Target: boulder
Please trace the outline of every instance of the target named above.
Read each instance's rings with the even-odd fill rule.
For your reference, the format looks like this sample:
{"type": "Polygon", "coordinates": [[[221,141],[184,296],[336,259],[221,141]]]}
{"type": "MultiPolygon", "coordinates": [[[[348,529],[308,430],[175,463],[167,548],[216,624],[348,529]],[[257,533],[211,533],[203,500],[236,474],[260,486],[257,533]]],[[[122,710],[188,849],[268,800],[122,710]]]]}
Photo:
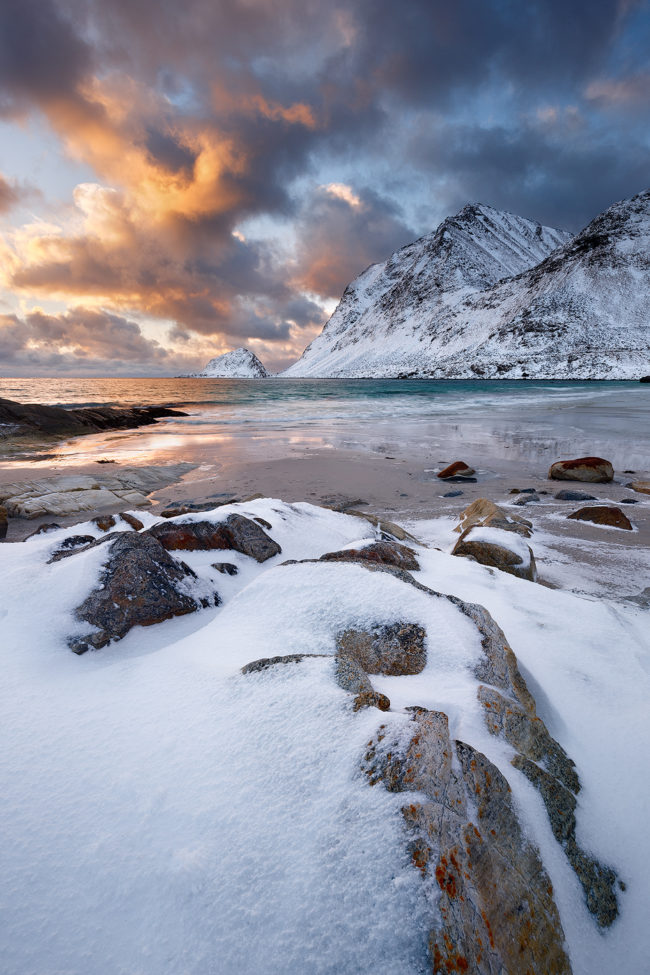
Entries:
{"type": "Polygon", "coordinates": [[[460,519],[459,525],[454,528],[455,532],[462,533],[472,526],[493,527],[516,533],[528,538],[532,533],[532,523],[515,514],[511,514],[487,499],[483,498],[474,501],[458,515],[460,519]]]}
{"type": "Polygon", "coordinates": [[[418,571],[420,567],[414,552],[411,548],[393,541],[379,541],[363,547],[327,553],[321,556],[321,561],[367,561],[392,565],[411,571],[418,571]]]}
{"type": "Polygon", "coordinates": [[[613,480],[614,472],[612,464],[608,461],[597,457],[583,457],[571,460],[558,461],[552,464],[548,473],[549,479],[564,480],[598,483],[607,483],[613,480]]]}
{"type": "Polygon", "coordinates": [[[475,470],[465,463],[461,461],[456,461],[446,467],[436,475],[438,478],[445,479],[456,476],[468,477],[475,474],[475,470]]]}
{"type": "Polygon", "coordinates": [[[166,522],[158,524],[147,530],[146,534],[153,536],[169,551],[176,550],[188,551],[203,550],[231,550],[250,556],[261,563],[280,553],[282,548],[254,521],[239,514],[231,514],[223,522],[166,522]]]}
{"type": "Polygon", "coordinates": [[[190,567],[170,556],[157,539],[146,533],[115,533],[94,543],[107,545],[107,559],[99,580],[99,585],[74,612],[78,620],[91,624],[96,629],[91,634],[73,638],[68,642],[74,652],[80,654],[91,648],[97,649],[124,637],[133,626],[149,626],[174,617],[194,612],[202,605],[219,604],[218,593],[212,593],[210,597],[195,598],[191,595],[189,586],[197,577],[190,567]]]}
{"type": "Polygon", "coordinates": [[[348,629],[338,635],[336,642],[337,655],[355,661],[365,674],[407,675],[420,673],[426,665],[425,630],[416,624],[400,622],[388,625],[378,625],[368,629],[348,629]]]}
{"type": "Polygon", "coordinates": [[[0,539],[4,539],[6,537],[8,525],[8,517],[7,510],[4,506],[0,505],[0,539]]]}
{"type": "Polygon", "coordinates": [[[479,526],[473,526],[466,530],[458,540],[451,554],[456,556],[470,558],[486,566],[492,567],[529,581],[536,581],[537,575],[535,560],[531,548],[520,538],[500,528],[483,528],[479,526]]]}
{"type": "Polygon", "coordinates": [[[633,526],[625,514],[616,506],[595,505],[581,508],[567,516],[570,519],[584,521],[599,525],[613,527],[626,530],[632,530],[633,526]]]}
{"type": "Polygon", "coordinates": [[[646,494],[650,495],[650,481],[639,480],[633,481],[626,484],[626,487],[640,493],[646,494]]]}
{"type": "Polygon", "coordinates": [[[422,874],[424,895],[430,906],[429,946],[433,972],[465,972],[474,975],[516,975],[526,972],[548,975],[569,975],[571,971],[564,935],[551,884],[536,847],[531,844],[520,827],[506,779],[486,757],[463,742],[450,739],[446,714],[411,707],[410,726],[382,725],[374,739],[369,742],[362,766],[371,786],[381,782],[388,791],[420,794],[401,808],[409,836],[408,849],[414,866],[422,874]]]}
{"type": "Polygon", "coordinates": [[[597,500],[596,497],[585,492],[569,490],[561,490],[554,495],[555,499],[559,500],[576,502],[577,501],[586,501],[597,500]]]}

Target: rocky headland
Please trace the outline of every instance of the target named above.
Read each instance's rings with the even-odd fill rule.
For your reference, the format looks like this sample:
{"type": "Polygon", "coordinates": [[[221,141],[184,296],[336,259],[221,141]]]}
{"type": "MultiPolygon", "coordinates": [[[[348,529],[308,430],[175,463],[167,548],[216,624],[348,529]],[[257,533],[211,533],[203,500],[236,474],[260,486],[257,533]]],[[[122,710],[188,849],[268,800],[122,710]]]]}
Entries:
{"type": "Polygon", "coordinates": [[[66,409],[61,407],[38,404],[24,404],[0,398],[0,440],[29,437],[35,438],[76,436],[110,430],[135,428],[156,423],[159,418],[188,415],[180,411],[161,406],[125,407],[90,407],[66,409]]]}

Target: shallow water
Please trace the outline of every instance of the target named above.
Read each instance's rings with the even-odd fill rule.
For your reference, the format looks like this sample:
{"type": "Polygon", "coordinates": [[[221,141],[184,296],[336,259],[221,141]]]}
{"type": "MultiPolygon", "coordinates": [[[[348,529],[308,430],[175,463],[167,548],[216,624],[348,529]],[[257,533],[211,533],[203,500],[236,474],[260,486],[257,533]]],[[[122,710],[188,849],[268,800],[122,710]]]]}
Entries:
{"type": "Polygon", "coordinates": [[[153,427],[79,438],[57,448],[57,462],[78,464],[99,455],[123,462],[149,463],[181,459],[208,462],[217,455],[223,460],[265,459],[330,448],[380,452],[430,453],[453,445],[471,450],[475,460],[527,458],[588,454],[605,455],[619,468],[650,467],[650,386],[633,382],[368,380],[316,380],[86,379],[0,379],[0,396],[24,402],[37,402],[67,406],[165,404],[188,412],[188,418],[165,420],[153,427]]]}

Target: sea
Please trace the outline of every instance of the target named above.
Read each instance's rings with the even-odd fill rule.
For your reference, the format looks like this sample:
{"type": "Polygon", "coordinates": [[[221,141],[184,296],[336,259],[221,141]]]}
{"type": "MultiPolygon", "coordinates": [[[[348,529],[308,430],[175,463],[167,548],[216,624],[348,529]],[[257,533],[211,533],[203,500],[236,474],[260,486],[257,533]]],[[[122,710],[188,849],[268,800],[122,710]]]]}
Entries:
{"type": "Polygon", "coordinates": [[[122,463],[154,463],[187,460],[204,462],[217,454],[221,459],[246,461],[332,449],[420,454],[450,450],[455,455],[470,453],[474,460],[530,460],[587,455],[605,456],[619,469],[647,469],[650,465],[650,384],[620,381],[502,381],[282,379],[253,380],[162,378],[0,378],[0,398],[70,407],[91,406],[167,405],[188,415],[164,419],[154,426],[76,438],[57,447],[57,461],[64,464],[83,463],[98,455],[122,463]]]}

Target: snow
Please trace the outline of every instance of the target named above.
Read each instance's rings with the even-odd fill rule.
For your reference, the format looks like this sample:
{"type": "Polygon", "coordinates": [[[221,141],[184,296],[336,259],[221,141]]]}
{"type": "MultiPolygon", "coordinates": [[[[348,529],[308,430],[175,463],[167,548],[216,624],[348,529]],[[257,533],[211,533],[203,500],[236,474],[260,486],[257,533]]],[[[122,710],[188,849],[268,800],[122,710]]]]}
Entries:
{"type": "Polygon", "coordinates": [[[607,209],[575,237],[487,207],[471,205],[443,223],[438,230],[406,247],[350,284],[322,332],[283,375],[289,377],[397,377],[468,378],[635,379],[648,372],[650,359],[650,190],[607,209]]]}
{"type": "Polygon", "coordinates": [[[257,356],[249,350],[241,347],[209,360],[201,373],[193,374],[188,378],[244,378],[248,379],[259,378],[267,378],[269,374],[257,356]]]}
{"type": "MultiPolygon", "coordinates": [[[[546,723],[577,764],[583,786],[578,805],[578,840],[614,867],[628,884],[619,921],[603,935],[585,908],[581,889],[553,835],[538,794],[510,765],[511,749],[486,731],[471,670],[481,648],[471,620],[444,598],[429,596],[389,575],[346,563],[283,563],[369,542],[376,532],[365,520],[312,506],[262,499],[175,519],[221,521],[233,512],[266,519],[283,553],[263,564],[229,551],[178,553],[204,581],[216,582],[224,605],[133,632],[117,644],[79,658],[66,649],[74,609],[94,586],[107,551],[103,545],[48,566],[47,558],[67,534],[100,534],[95,525],[80,525],[2,547],[0,561],[3,746],[0,941],[6,975],[201,973],[418,973],[427,971],[425,907],[419,872],[410,864],[400,809],[406,797],[368,786],[359,769],[366,744],[382,721],[402,726],[405,707],[416,704],[446,711],[452,734],[486,753],[508,778],[526,830],[538,844],[553,883],[576,975],[607,975],[624,957],[631,970],[642,971],[648,955],[649,791],[643,763],[650,747],[648,610],[535,585],[427,547],[417,547],[421,583],[484,604],[506,632],[546,723]],[[418,623],[427,630],[427,666],[419,676],[371,678],[374,686],[391,698],[392,712],[352,711],[351,697],[334,683],[332,658],[336,633],[345,627],[400,620],[418,623]],[[303,652],[327,655],[242,676],[239,668],[257,658],[303,652]],[[222,576],[210,567],[216,560],[236,563],[238,576],[222,576]]],[[[447,523],[417,523],[419,538],[454,540],[447,523]]]]}

